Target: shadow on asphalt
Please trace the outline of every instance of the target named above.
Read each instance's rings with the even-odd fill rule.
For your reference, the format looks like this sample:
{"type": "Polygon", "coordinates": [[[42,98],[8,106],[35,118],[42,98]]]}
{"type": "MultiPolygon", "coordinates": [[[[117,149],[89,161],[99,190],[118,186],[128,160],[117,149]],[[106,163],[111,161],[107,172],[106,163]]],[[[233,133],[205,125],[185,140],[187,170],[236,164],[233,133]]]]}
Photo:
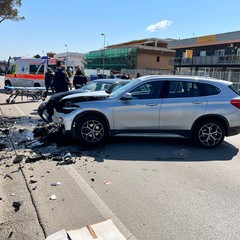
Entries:
{"type": "Polygon", "coordinates": [[[105,161],[109,159],[114,160],[139,161],[163,161],[170,162],[174,161],[181,162],[190,162],[213,161],[229,161],[233,159],[238,153],[239,149],[225,141],[221,145],[216,148],[211,149],[207,149],[196,146],[191,139],[177,138],[149,138],[143,137],[139,138],[135,137],[117,137],[113,138],[110,138],[108,142],[100,148],[99,146],[99,152],[104,152],[106,156],[102,157],[96,157],[96,161],[101,162],[105,161]]]}
{"type": "MultiPolygon", "coordinates": [[[[230,161],[238,154],[239,149],[225,141],[219,146],[213,149],[206,149],[198,147],[189,139],[181,138],[160,138],[138,137],[111,137],[104,145],[93,148],[87,148],[70,138],[63,135],[60,138],[56,139],[52,142],[42,146],[34,147],[29,146],[33,153],[39,154],[48,152],[61,154],[68,151],[74,156],[81,156],[92,157],[99,163],[110,160],[132,161],[139,161],[184,162],[222,161],[230,161]],[[51,149],[48,148],[51,144],[51,149]]],[[[36,120],[29,118],[22,119],[20,118],[13,118],[12,121],[17,125],[25,122],[22,127],[27,127],[28,124],[37,124],[36,120]]],[[[20,134],[19,135],[19,130],[12,128],[11,131],[11,136],[19,136],[19,139],[14,139],[19,142],[26,136],[30,133],[29,129],[20,134]]],[[[23,149],[23,146],[18,146],[23,149]]]]}

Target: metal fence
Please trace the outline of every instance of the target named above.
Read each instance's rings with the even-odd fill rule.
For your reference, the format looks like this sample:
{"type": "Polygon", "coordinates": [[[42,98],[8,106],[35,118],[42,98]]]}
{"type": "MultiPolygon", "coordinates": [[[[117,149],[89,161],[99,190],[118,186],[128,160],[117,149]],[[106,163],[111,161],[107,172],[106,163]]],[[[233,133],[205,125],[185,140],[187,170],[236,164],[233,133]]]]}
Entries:
{"type": "Polygon", "coordinates": [[[134,79],[136,77],[138,73],[144,76],[145,75],[178,75],[197,76],[206,76],[218,79],[229,81],[233,82],[236,87],[236,89],[240,89],[240,72],[228,71],[209,71],[211,72],[205,71],[196,71],[198,72],[193,71],[183,70],[179,71],[165,70],[159,70],[141,69],[122,69],[121,72],[122,73],[130,74],[134,79]]]}
{"type": "Polygon", "coordinates": [[[199,72],[191,71],[182,71],[179,73],[180,72],[175,72],[175,75],[182,75],[202,76],[206,76],[218,79],[229,81],[233,82],[236,87],[236,89],[240,89],[240,72],[226,71],[221,71],[223,72],[217,71],[208,72],[206,71],[197,71],[199,72]]]}

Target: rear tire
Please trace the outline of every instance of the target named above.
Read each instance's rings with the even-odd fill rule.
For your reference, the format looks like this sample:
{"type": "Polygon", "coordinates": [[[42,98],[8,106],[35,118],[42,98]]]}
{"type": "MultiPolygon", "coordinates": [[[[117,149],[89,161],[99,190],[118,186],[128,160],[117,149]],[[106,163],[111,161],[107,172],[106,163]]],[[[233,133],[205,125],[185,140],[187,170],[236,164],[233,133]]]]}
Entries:
{"type": "Polygon", "coordinates": [[[40,87],[40,84],[38,83],[34,83],[34,87],[40,87]]]}
{"type": "MultiPolygon", "coordinates": [[[[9,95],[13,93],[12,89],[6,89],[5,92],[8,96],[9,95]]],[[[5,86],[7,86],[11,87],[12,86],[10,81],[8,80],[5,81],[5,86]]]]}
{"type": "Polygon", "coordinates": [[[106,123],[101,117],[95,116],[87,116],[79,121],[76,126],[77,130],[77,137],[83,145],[91,147],[96,146],[97,146],[105,142],[106,139],[108,135],[107,132],[107,128],[106,123]]]}
{"type": "Polygon", "coordinates": [[[8,80],[5,81],[5,86],[12,86],[11,82],[8,80]]]}
{"type": "Polygon", "coordinates": [[[216,120],[210,119],[200,122],[196,127],[195,127],[193,135],[194,140],[196,144],[202,147],[207,148],[212,148],[216,147],[222,143],[224,139],[225,135],[225,131],[224,127],[222,123],[216,120]]]}

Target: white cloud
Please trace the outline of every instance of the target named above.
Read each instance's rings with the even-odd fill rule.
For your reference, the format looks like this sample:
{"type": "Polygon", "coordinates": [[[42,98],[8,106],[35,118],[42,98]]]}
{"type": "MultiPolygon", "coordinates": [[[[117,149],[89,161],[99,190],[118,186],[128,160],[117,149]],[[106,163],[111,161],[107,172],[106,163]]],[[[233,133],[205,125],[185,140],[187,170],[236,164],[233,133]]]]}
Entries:
{"type": "Polygon", "coordinates": [[[155,24],[149,25],[146,29],[150,32],[154,32],[158,30],[164,30],[168,28],[172,23],[172,21],[168,20],[163,20],[155,24]]]}

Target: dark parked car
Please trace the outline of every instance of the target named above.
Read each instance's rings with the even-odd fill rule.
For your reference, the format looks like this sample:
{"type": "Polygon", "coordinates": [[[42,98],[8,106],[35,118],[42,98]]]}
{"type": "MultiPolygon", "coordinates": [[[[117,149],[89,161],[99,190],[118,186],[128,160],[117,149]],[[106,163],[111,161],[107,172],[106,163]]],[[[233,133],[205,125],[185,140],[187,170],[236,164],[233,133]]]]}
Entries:
{"type": "Polygon", "coordinates": [[[53,95],[48,101],[41,103],[41,104],[38,109],[38,113],[41,118],[45,121],[47,122],[51,122],[52,120],[53,110],[59,103],[62,98],[68,95],[79,93],[97,91],[105,91],[110,94],[120,88],[126,84],[130,82],[130,80],[112,79],[97,79],[99,80],[94,80],[90,82],[84,86],[82,88],[64,92],[58,93],[53,95]]]}

